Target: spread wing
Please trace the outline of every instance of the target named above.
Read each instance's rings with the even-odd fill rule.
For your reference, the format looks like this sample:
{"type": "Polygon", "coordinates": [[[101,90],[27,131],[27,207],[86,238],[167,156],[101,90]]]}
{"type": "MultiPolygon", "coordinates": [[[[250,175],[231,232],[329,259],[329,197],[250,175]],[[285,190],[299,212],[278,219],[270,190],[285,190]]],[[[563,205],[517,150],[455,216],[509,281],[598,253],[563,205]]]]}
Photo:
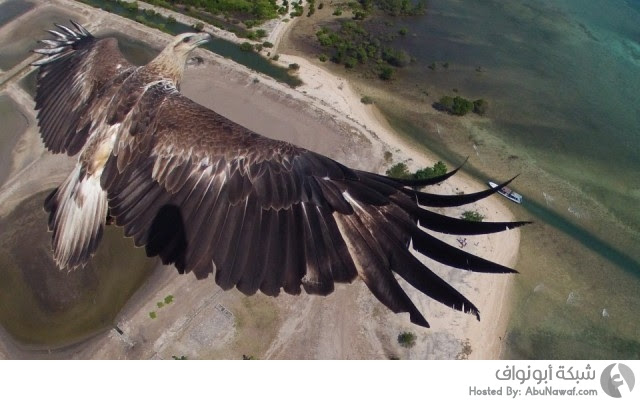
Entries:
{"type": "Polygon", "coordinates": [[[325,295],[333,291],[335,282],[351,282],[358,275],[381,302],[395,312],[409,312],[412,322],[426,326],[427,322],[400,287],[393,273],[397,273],[425,294],[453,308],[479,315],[477,308],[452,287],[416,259],[409,250],[409,246],[437,261],[459,268],[484,272],[509,272],[513,270],[461,251],[438,240],[420,228],[418,224],[436,231],[459,234],[491,233],[519,226],[524,223],[472,223],[446,217],[419,207],[418,203],[438,202],[439,206],[458,205],[488,196],[500,188],[462,197],[423,195],[410,187],[434,184],[437,180],[408,182],[350,169],[326,157],[291,144],[262,137],[181,95],[169,84],[161,82],[149,88],[131,110],[129,127],[121,133],[102,174],[102,187],[107,190],[111,214],[138,246],[145,246],[149,256],[159,255],[164,263],[174,263],[180,272],[193,272],[199,279],[215,272],[216,283],[224,289],[235,287],[247,295],[260,290],[269,295],[277,295],[282,287],[286,293],[299,294],[302,286],[309,293],[325,295]]]}
{"type": "Polygon", "coordinates": [[[35,100],[38,113],[38,123],[43,141],[47,149],[55,153],[65,152],[69,155],[75,155],[86,143],[95,114],[99,109],[93,106],[95,100],[105,97],[103,92],[113,87],[114,80],[122,80],[134,68],[120,53],[115,37],[98,40],[81,26],[73,21],[76,31],[61,25],[56,25],[61,31],[49,31],[55,38],[40,41],[45,47],[33,50],[46,56],[32,64],[40,66],[38,73],[38,87],[35,100]]]}

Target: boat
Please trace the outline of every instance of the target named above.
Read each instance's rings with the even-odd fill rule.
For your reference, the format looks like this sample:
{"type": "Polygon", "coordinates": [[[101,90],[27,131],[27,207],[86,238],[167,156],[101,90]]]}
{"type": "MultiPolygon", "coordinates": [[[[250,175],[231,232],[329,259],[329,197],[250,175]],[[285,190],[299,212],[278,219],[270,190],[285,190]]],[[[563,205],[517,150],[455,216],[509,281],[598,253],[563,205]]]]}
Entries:
{"type": "MultiPolygon", "coordinates": [[[[503,187],[497,192],[512,201],[516,203],[521,204],[523,199],[521,195],[515,192],[507,187],[503,187]]],[[[488,181],[488,185],[492,188],[496,188],[499,185],[491,181],[488,181]]]]}

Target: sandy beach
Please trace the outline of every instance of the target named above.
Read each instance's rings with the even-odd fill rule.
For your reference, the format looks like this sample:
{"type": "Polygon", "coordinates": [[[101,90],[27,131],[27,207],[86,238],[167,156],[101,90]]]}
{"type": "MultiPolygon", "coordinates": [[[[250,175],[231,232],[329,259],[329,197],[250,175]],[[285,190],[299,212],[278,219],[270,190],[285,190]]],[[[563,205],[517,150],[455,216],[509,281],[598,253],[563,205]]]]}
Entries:
{"type": "MultiPolygon", "coordinates": [[[[403,285],[433,328],[425,329],[410,324],[407,315],[395,315],[378,303],[361,281],[338,286],[333,294],[327,297],[281,295],[276,299],[259,294],[248,299],[235,290],[224,292],[211,280],[196,281],[192,276],[179,276],[173,268],[159,266],[150,278],[130,299],[115,321],[122,334],[113,329],[103,332],[84,342],[50,352],[25,350],[0,330],[0,358],[162,358],[185,356],[189,358],[239,358],[243,355],[279,359],[349,359],[374,358],[449,359],[454,358],[499,359],[510,310],[509,295],[513,277],[502,275],[485,275],[456,270],[428,261],[428,265],[477,305],[481,312],[481,321],[436,303],[407,285],[403,285]],[[417,334],[416,346],[409,350],[399,347],[396,338],[402,330],[417,334]],[[176,300],[159,308],[158,302],[170,294],[176,300]],[[149,314],[153,311],[158,315],[152,319],[149,314]]],[[[294,89],[214,54],[199,50],[194,54],[203,58],[203,64],[187,68],[182,92],[194,100],[263,135],[292,142],[329,156],[351,167],[382,173],[391,165],[384,160],[384,151],[391,151],[394,163],[404,161],[413,169],[431,165],[437,160],[434,156],[418,150],[395,134],[374,105],[363,105],[361,97],[344,78],[338,77],[298,56],[284,54],[276,49],[282,65],[300,64],[298,73],[304,84],[294,89]]],[[[36,142],[35,120],[31,119],[24,135],[29,144],[14,152],[14,160],[21,160],[0,189],[0,216],[6,215],[21,200],[34,193],[35,188],[52,187],[63,179],[71,163],[45,154],[36,142]]],[[[92,29],[108,27],[157,46],[167,42],[169,36],[132,22],[72,1],[58,0],[51,2],[89,18],[92,29]]],[[[493,235],[468,238],[466,251],[513,268],[517,263],[520,232],[515,230],[493,235]]],[[[502,197],[495,196],[463,209],[437,210],[458,217],[464,210],[477,210],[490,221],[514,220],[502,197]]],[[[486,185],[460,173],[432,190],[445,194],[483,190],[486,185]]],[[[28,110],[33,110],[33,103],[15,83],[8,83],[3,91],[28,110]]],[[[271,23],[269,40],[277,45],[291,27],[291,23],[271,23]]],[[[450,244],[457,245],[457,237],[442,237],[450,244]]],[[[7,31],[3,28],[0,32],[0,41],[7,31]]]]}

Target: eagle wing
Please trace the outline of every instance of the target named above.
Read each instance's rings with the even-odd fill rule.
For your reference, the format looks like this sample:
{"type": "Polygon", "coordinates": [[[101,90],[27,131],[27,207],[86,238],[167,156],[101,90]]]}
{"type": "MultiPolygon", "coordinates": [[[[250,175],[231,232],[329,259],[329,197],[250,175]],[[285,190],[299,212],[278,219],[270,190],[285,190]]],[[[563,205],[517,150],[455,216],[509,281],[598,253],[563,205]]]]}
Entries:
{"type": "Polygon", "coordinates": [[[412,322],[425,326],[429,325],[397,282],[393,272],[397,273],[423,293],[453,308],[480,315],[473,304],[411,254],[409,245],[426,256],[454,267],[483,272],[509,272],[513,270],[469,254],[446,244],[419,228],[418,224],[436,231],[459,234],[491,233],[519,226],[524,223],[475,223],[449,218],[423,208],[417,204],[458,205],[488,196],[500,188],[460,197],[428,195],[416,191],[411,187],[432,184],[448,177],[421,181],[403,181],[351,169],[324,156],[285,142],[265,138],[186,98],[167,82],[159,82],[149,88],[131,109],[127,129],[121,132],[102,174],[101,186],[106,190],[111,214],[138,246],[145,246],[149,256],[158,255],[165,264],[173,263],[181,273],[192,272],[201,279],[215,272],[215,282],[224,289],[236,287],[245,294],[252,294],[259,290],[268,295],[277,296],[281,289],[290,294],[299,294],[302,286],[308,293],[325,295],[333,291],[335,282],[350,282],[359,276],[379,300],[395,312],[409,312],[412,322]]]}
{"type": "Polygon", "coordinates": [[[87,141],[99,107],[93,107],[95,101],[107,97],[104,92],[117,85],[109,84],[117,80],[122,80],[135,68],[122,56],[115,38],[97,39],[81,26],[72,21],[77,30],[56,24],[60,31],[49,31],[55,38],[39,41],[46,46],[33,51],[46,56],[32,64],[40,67],[38,71],[38,86],[35,99],[41,136],[46,148],[54,153],[64,152],[72,156],[80,151],[87,141]]]}

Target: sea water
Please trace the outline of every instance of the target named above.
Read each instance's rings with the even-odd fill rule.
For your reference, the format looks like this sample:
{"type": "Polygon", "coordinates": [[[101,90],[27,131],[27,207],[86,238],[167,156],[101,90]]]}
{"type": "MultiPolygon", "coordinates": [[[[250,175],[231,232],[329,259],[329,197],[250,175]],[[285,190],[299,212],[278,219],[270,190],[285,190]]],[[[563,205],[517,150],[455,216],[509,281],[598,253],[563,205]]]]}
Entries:
{"type": "Polygon", "coordinates": [[[397,39],[394,44],[405,49],[416,59],[394,83],[425,109],[401,110],[381,101],[393,124],[449,161],[472,156],[467,170],[481,178],[503,179],[522,172],[514,187],[526,197],[523,206],[512,207],[516,217],[535,220],[534,226],[522,229],[522,242],[510,328],[503,357],[615,358],[640,356],[640,321],[636,311],[640,305],[640,123],[640,0],[545,0],[513,1],[431,0],[426,16],[396,20],[396,25],[408,27],[409,35],[397,39]],[[455,117],[422,112],[443,95],[488,99],[490,109],[486,117],[455,117]]]}

